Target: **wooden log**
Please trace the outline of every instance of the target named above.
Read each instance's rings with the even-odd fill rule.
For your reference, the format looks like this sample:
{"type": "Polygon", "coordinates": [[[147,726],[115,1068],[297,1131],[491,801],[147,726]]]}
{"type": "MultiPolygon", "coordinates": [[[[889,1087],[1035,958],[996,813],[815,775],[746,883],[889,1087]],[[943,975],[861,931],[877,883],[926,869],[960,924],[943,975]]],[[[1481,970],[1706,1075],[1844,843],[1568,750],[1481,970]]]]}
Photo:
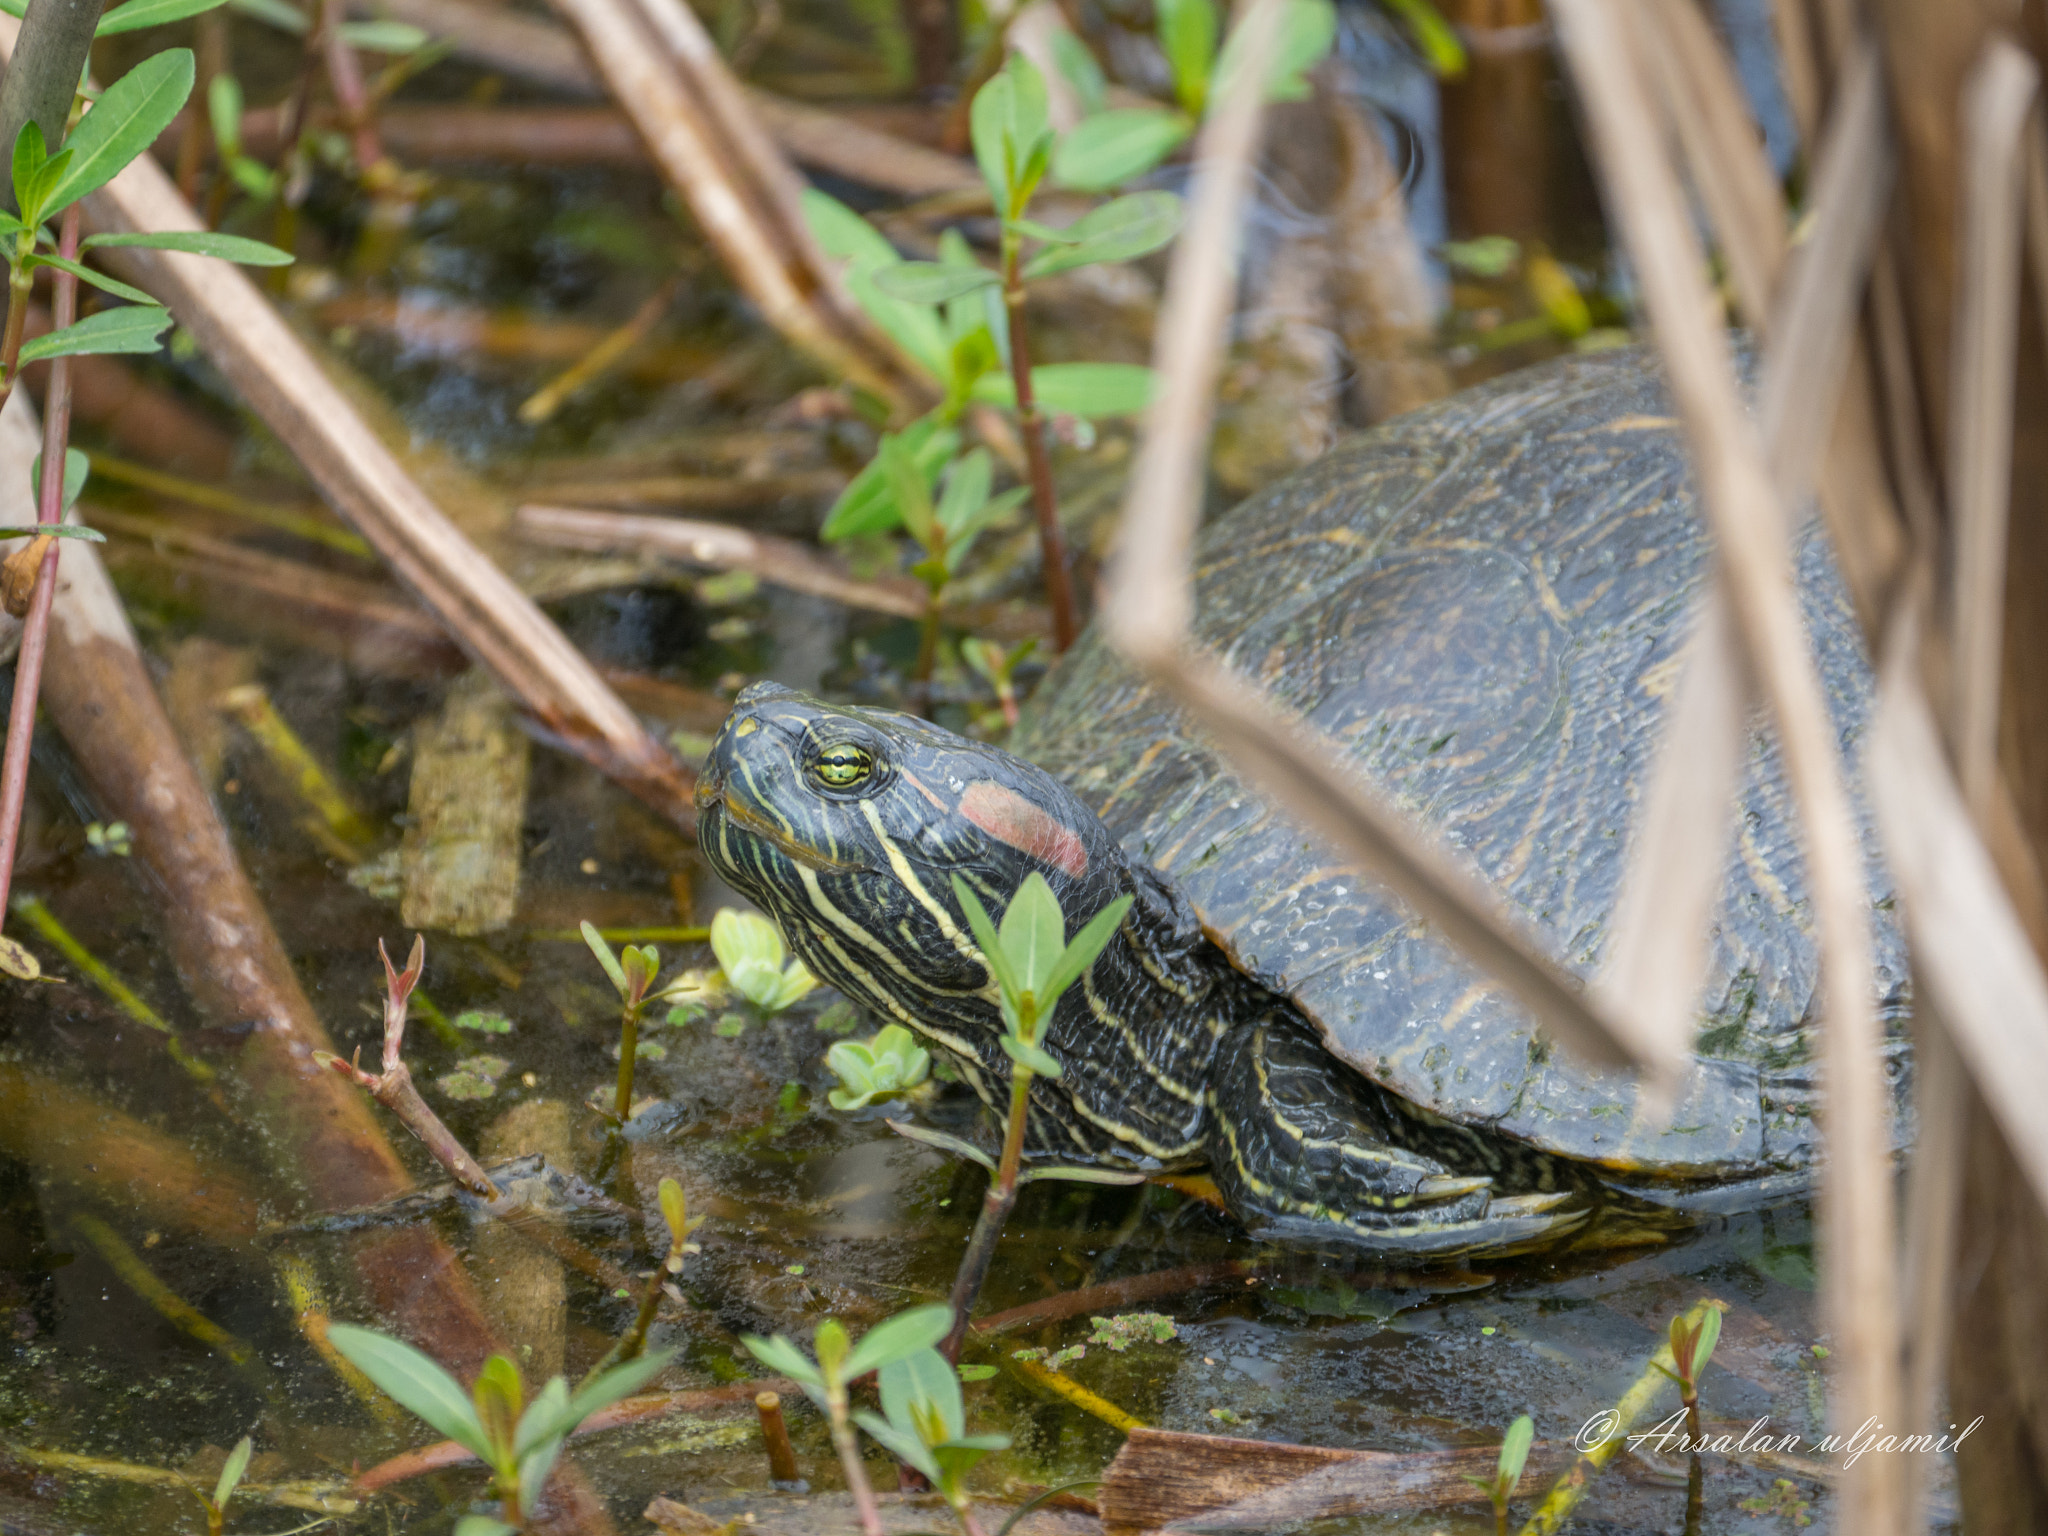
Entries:
{"type": "MultiPolygon", "coordinates": [[[[1497,1447],[1405,1453],[1334,1449],[1142,1428],[1132,1432],[1107,1471],[1098,1499],[1106,1536],[1128,1536],[1187,1524],[1202,1529],[1265,1529],[1302,1521],[1483,1502],[1485,1496],[1466,1477],[1491,1475],[1498,1461],[1497,1447]]],[[[1541,1478],[1568,1465],[1575,1453],[1569,1443],[1546,1441],[1532,1446],[1527,1471],[1541,1478]]]]}
{"type": "Polygon", "coordinates": [[[470,937],[509,926],[517,906],[531,745],[509,700],[488,675],[472,670],[453,684],[439,711],[414,730],[408,823],[403,844],[404,885],[401,914],[408,929],[440,929],[470,937]]]}

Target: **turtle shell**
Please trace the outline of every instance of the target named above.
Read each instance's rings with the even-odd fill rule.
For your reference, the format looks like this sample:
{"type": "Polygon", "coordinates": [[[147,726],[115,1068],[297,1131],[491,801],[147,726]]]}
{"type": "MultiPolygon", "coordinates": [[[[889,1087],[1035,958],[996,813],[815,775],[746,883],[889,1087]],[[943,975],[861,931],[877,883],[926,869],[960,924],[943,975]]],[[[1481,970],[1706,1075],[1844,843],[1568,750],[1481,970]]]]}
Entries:
{"type": "MultiPolygon", "coordinates": [[[[1651,359],[1635,349],[1559,361],[1497,380],[1355,439],[1207,526],[1196,547],[1197,634],[1205,645],[1344,747],[1363,774],[1486,875],[1574,973],[1591,977],[1608,941],[1633,818],[1644,795],[1711,553],[1676,422],[1651,359]]],[[[1542,1148],[1643,1175],[1723,1178],[1802,1165],[1812,1159],[1817,945],[1791,802],[1774,741],[1754,722],[1692,1057],[1670,1114],[1643,1113],[1631,1074],[1593,1069],[1554,1049],[1515,1000],[1465,962],[1397,899],[1243,785],[1168,701],[1132,674],[1091,631],[1041,687],[1013,745],[1067,780],[1126,847],[1175,879],[1235,965],[1301,1006],[1338,1057],[1406,1097],[1454,1120],[1485,1123],[1542,1148]]],[[[1871,669],[1824,531],[1808,517],[1795,545],[1802,607],[1846,760],[1854,768],[1872,705],[1871,669]]],[[[1905,953],[1866,806],[1858,796],[1890,1075],[1904,1083],[1905,953]]]]}

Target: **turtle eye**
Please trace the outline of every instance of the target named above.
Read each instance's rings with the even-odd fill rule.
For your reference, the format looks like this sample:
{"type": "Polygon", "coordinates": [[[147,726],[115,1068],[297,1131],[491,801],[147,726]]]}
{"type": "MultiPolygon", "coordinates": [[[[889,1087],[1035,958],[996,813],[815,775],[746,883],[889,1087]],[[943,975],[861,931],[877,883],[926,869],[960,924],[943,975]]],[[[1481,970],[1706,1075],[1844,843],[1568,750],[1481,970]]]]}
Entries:
{"type": "Polygon", "coordinates": [[[870,778],[874,770],[874,756],[865,748],[849,742],[822,747],[810,763],[810,771],[820,785],[830,790],[846,790],[857,786],[870,778]]]}

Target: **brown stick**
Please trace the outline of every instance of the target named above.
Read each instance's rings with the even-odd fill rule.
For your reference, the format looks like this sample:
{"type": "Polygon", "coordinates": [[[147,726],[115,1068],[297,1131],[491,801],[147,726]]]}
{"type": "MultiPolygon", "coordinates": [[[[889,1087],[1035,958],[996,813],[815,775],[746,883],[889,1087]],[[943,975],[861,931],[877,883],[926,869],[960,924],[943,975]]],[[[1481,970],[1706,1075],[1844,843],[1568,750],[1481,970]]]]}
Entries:
{"type": "Polygon", "coordinates": [[[754,120],[745,98],[694,16],[680,0],[556,0],[557,8],[573,24],[615,98],[631,116],[664,174],[684,198],[740,288],[790,341],[833,371],[904,407],[921,406],[933,397],[933,387],[855,307],[836,268],[827,261],[800,216],[795,175],[754,120]]]}
{"type": "Polygon", "coordinates": [[[530,504],[518,508],[515,527],[528,540],[553,547],[599,552],[638,551],[723,570],[746,570],[774,584],[868,610],[910,619],[923,616],[927,600],[921,583],[913,580],[863,581],[847,576],[835,563],[799,541],[752,533],[726,525],[676,518],[604,512],[530,504]]]}
{"type": "Polygon", "coordinates": [[[757,1393],[755,1400],[773,1482],[793,1484],[802,1481],[780,1405],[780,1395],[770,1390],[757,1393]]]}
{"type": "MultiPolygon", "coordinates": [[[[314,1052],[332,1048],[205,792],[186,761],[151,683],[128,622],[92,549],[71,550],[58,581],[51,630],[45,710],[83,768],[101,808],[132,826],[140,854],[161,884],[166,935],[180,974],[201,1008],[216,1019],[247,1025],[237,1065],[267,1135],[261,1139],[315,1207],[344,1208],[392,1198],[411,1182],[360,1096],[315,1065],[314,1052]]],[[[497,1347],[460,1263],[430,1230],[407,1228],[366,1233],[354,1240],[351,1256],[369,1302],[458,1374],[471,1375],[497,1347]]],[[[552,1530],[608,1532],[608,1520],[580,1476],[571,1472],[553,1484],[562,1503],[552,1530]]],[[[0,418],[0,473],[21,473],[34,437],[32,413],[24,397],[0,418]]]]}

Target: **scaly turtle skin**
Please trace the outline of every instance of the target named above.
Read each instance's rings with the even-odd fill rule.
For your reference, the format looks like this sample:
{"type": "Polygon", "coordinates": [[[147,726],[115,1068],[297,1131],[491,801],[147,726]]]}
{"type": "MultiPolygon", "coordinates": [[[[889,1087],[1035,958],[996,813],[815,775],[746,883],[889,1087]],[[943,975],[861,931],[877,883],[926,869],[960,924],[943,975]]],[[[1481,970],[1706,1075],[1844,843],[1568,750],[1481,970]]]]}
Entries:
{"type": "MultiPolygon", "coordinates": [[[[1013,745],[1034,763],[898,714],[837,708],[767,684],[744,693],[716,743],[700,791],[700,842],[720,873],[775,917],[798,953],[832,985],[953,1051],[979,1095],[1001,1114],[1008,1094],[994,989],[950,890],[959,872],[995,912],[1033,869],[1050,879],[1074,930],[1119,894],[1137,897],[1123,930],[1057,1012],[1045,1041],[1064,1075],[1034,1081],[1028,1146],[1036,1155],[1145,1168],[1210,1167],[1234,1212],[1258,1233],[1436,1255],[1530,1247],[1574,1229],[1600,1176],[1658,1192],[1798,1173],[1816,1154],[1809,1045],[1818,957],[1787,791],[1772,743],[1752,738],[1695,1047],[1674,1114],[1640,1115],[1634,1080],[1554,1055],[1513,1000],[1480,978],[1400,906],[1247,790],[1163,701],[1090,636],[1047,679],[1013,745]]],[[[1610,925],[1630,821],[1650,771],[1689,616],[1709,572],[1709,547],[1662,390],[1638,353],[1554,363],[1467,393],[1356,440],[1211,525],[1196,552],[1200,640],[1351,750],[1363,771],[1487,875],[1574,971],[1595,971],[1610,925]]],[[[1871,702],[1870,670],[1822,533],[1807,526],[1796,547],[1802,600],[1845,754],[1853,761],[1871,702]]],[[[1884,874],[1870,859],[1877,992],[1902,1083],[1905,963],[1884,874]]]]}

